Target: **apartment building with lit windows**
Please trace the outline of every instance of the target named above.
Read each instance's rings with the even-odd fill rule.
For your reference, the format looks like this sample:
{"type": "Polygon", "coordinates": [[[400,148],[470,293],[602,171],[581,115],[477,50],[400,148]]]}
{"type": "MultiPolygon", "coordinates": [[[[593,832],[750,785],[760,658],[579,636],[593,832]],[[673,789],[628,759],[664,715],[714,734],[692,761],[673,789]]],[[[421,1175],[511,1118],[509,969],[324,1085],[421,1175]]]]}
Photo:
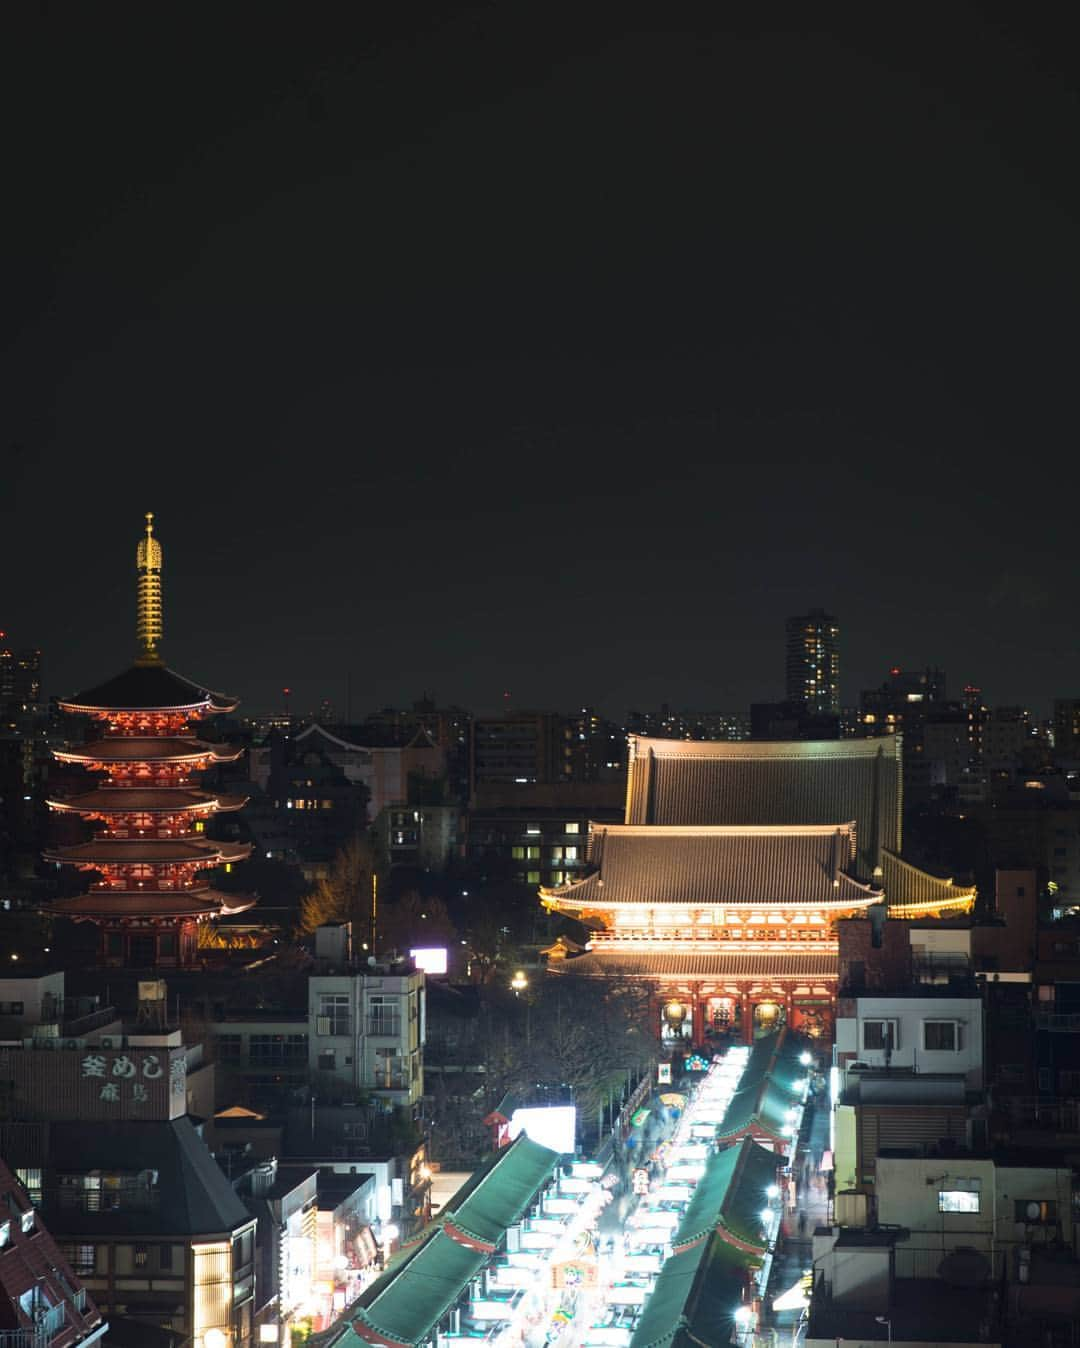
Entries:
{"type": "Polygon", "coordinates": [[[836,618],[821,609],[813,609],[805,614],[789,617],[786,623],[786,700],[791,703],[802,703],[811,714],[839,716],[840,710],[839,626],[836,618]]]}

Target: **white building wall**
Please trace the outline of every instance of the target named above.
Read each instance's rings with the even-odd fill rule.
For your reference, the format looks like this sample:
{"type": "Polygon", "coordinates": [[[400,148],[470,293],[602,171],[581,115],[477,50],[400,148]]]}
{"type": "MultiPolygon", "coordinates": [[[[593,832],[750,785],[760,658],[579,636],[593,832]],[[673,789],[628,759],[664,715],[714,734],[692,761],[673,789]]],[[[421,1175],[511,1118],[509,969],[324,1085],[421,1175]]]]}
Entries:
{"type": "Polygon", "coordinates": [[[992,1160],[959,1156],[946,1158],[877,1158],[875,1185],[878,1221],[883,1225],[895,1225],[911,1231],[908,1240],[896,1243],[896,1277],[935,1277],[943,1255],[962,1246],[976,1249],[986,1257],[995,1277],[1016,1278],[1016,1249],[1059,1239],[1073,1246],[1071,1170],[1048,1167],[998,1167],[992,1160]],[[942,1195],[976,1194],[978,1211],[941,1211],[953,1199],[942,1200],[942,1195]],[[1042,1209],[1038,1217],[1028,1215],[1028,1206],[1038,1204],[1042,1209]],[[1024,1209],[1024,1219],[1017,1220],[1018,1206],[1024,1209]]]}
{"type": "Polygon", "coordinates": [[[977,1090],[983,1086],[983,1025],[981,1001],[977,998],[940,997],[861,997],[856,1000],[856,1018],[839,1018],[837,1022],[837,1047],[839,1051],[854,1051],[857,1060],[875,1068],[905,1069],[919,1073],[964,1073],[968,1089],[977,1090]],[[954,1047],[950,1049],[928,1047],[935,1031],[926,1027],[952,1023],[954,1047]],[[883,1022],[892,1027],[892,1047],[889,1051],[879,1046],[880,1036],[877,1027],[883,1022]]]}

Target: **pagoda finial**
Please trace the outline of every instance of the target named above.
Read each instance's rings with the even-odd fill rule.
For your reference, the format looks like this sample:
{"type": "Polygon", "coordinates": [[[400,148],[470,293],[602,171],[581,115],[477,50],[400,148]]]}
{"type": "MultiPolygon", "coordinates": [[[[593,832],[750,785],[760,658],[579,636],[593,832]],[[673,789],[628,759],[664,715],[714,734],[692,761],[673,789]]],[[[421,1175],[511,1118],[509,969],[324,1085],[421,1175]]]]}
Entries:
{"type": "Polygon", "coordinates": [[[162,663],[158,647],[163,635],[161,575],[163,557],[161,545],[153,533],[153,512],[146,512],[145,536],[138,543],[136,560],[137,572],[137,639],[140,650],[137,662],[141,665],[154,665],[162,663]]]}

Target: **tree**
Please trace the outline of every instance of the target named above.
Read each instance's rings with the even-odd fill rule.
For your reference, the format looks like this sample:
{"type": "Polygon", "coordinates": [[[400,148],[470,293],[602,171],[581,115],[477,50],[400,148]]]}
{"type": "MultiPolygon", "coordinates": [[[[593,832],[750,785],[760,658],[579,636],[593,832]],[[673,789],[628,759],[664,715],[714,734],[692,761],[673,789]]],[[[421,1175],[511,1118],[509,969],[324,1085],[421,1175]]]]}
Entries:
{"type": "Polygon", "coordinates": [[[390,903],[380,906],[376,936],[380,951],[395,951],[405,955],[412,948],[451,946],[459,939],[449,916],[445,903],[436,896],[424,897],[412,889],[390,903]]]}
{"type": "Polygon", "coordinates": [[[370,836],[358,834],[349,840],[335,856],[328,875],[319,878],[313,890],[301,900],[299,928],[302,934],[310,934],[320,925],[336,922],[354,922],[354,935],[366,930],[371,917],[372,879],[376,872],[374,847],[370,836]]]}

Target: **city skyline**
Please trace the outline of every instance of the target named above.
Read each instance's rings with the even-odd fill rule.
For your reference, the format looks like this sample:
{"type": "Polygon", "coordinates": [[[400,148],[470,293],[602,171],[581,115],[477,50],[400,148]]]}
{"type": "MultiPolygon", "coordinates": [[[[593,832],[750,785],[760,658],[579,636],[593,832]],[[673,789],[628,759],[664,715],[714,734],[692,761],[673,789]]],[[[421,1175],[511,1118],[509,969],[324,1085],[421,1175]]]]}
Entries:
{"type": "Polygon", "coordinates": [[[740,707],[782,693],[782,619],[819,603],[842,618],[846,698],[893,665],[938,663],[1000,702],[1048,703],[1080,688],[1080,643],[1075,636],[1072,492],[1046,489],[1051,459],[1072,438],[1077,184],[1067,175],[1076,113],[1068,94],[1071,51],[1048,14],[1014,17],[1007,33],[973,10],[951,10],[926,34],[866,12],[840,34],[707,30],[704,37],[582,18],[571,42],[525,10],[451,10],[418,31],[389,12],[331,48],[290,24],[221,21],[210,44],[199,28],[108,34],[86,16],[19,15],[21,60],[9,87],[20,126],[48,89],[50,112],[30,121],[11,171],[21,185],[2,367],[7,424],[1,563],[10,578],[1,625],[48,652],[50,686],[60,691],[112,668],[128,642],[126,522],[153,508],[171,545],[169,657],[264,706],[287,684],[305,704],[342,695],[349,670],[359,707],[433,689],[441,699],[492,706],[509,687],[518,703],[740,707]]]}

